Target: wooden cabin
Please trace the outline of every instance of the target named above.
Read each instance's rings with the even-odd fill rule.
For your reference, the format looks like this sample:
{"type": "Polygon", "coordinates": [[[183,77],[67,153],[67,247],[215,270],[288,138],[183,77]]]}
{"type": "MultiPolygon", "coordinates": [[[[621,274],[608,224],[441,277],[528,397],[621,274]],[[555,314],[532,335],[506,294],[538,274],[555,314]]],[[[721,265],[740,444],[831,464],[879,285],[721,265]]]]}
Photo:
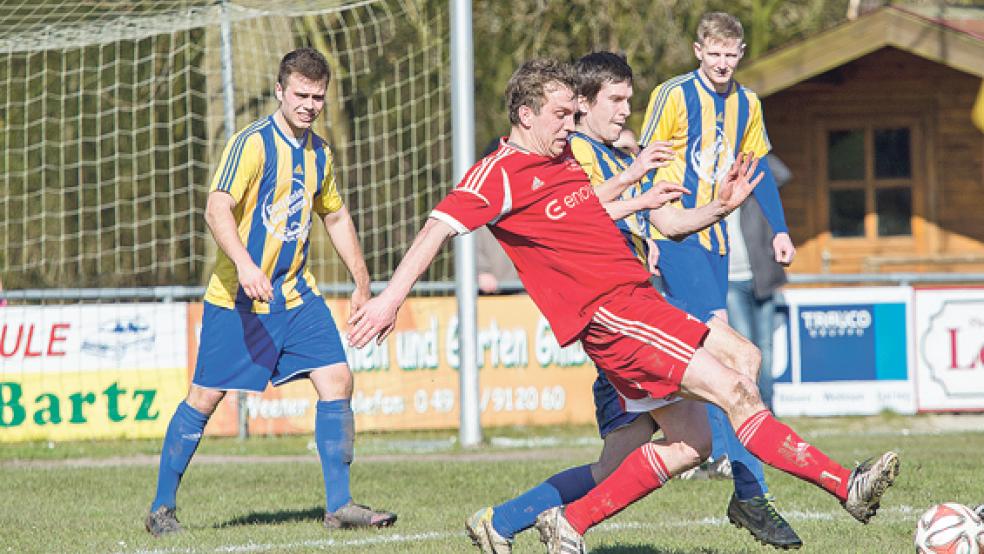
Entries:
{"type": "Polygon", "coordinates": [[[740,68],[738,80],[762,96],[766,123],[775,154],[790,168],[793,178],[781,189],[786,215],[798,253],[791,272],[807,273],[984,272],[984,132],[973,124],[971,114],[975,101],[984,103],[984,8],[923,12],[888,6],[768,54],[740,68]]]}

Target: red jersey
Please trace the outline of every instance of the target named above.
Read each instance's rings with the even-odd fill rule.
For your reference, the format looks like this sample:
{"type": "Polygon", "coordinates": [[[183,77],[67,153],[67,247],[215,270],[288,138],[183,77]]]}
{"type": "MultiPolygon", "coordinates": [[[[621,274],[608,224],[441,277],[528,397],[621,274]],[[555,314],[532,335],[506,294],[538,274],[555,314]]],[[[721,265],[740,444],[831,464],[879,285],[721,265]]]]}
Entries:
{"type": "Polygon", "coordinates": [[[430,216],[450,224],[460,235],[487,224],[514,264],[528,293],[548,320],[559,343],[564,346],[576,340],[607,296],[624,287],[650,287],[648,274],[625,246],[622,236],[597,197],[588,178],[569,150],[554,158],[537,155],[510,145],[503,140],[497,150],[474,165],[455,189],[436,206],[430,216]]]}

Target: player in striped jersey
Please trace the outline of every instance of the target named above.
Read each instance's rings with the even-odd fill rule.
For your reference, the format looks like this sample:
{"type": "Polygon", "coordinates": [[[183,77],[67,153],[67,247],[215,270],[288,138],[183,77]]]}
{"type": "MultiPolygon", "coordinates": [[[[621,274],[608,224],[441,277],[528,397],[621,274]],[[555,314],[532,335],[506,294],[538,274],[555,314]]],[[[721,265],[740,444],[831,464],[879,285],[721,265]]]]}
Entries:
{"type": "MultiPolygon", "coordinates": [[[[726,174],[739,152],[744,151],[763,157],[771,150],[763,119],[761,103],[755,94],[734,80],[734,72],[744,52],[743,30],[740,22],[731,15],[717,12],[704,15],[698,25],[694,51],[700,65],[696,70],[673,78],[656,87],[650,97],[640,137],[641,144],[665,140],[672,141],[677,151],[673,162],[658,172],[657,177],[682,184],[692,193],[683,197],[676,208],[702,207],[716,198],[722,176],[726,174]]],[[[705,321],[715,317],[727,321],[726,304],[728,285],[728,245],[726,223],[721,221],[681,240],[677,235],[653,234],[658,250],[658,265],[668,299],[673,304],[705,321]]],[[[764,522],[780,521],[774,517],[763,518],[763,511],[775,513],[765,480],[762,464],[741,445],[722,411],[709,404],[708,408],[714,440],[713,457],[717,460],[728,457],[736,490],[728,506],[728,517],[737,525],[746,527],[761,540],[779,545],[799,543],[787,525],[781,528],[789,533],[767,533],[780,530],[764,522]]],[[[754,193],[772,229],[774,255],[777,262],[788,265],[796,252],[788,234],[776,185],[767,163],[758,166],[764,178],[754,193]]]]}
{"type": "Polygon", "coordinates": [[[315,215],[322,221],[334,246],[356,283],[351,306],[356,310],[370,298],[370,280],[353,223],[337,191],[330,149],[310,128],[323,109],[330,72],[326,59],[314,49],[300,48],[283,57],[274,91],[281,105],[273,115],[257,121],[233,137],[226,146],[210,188],[205,216],[220,252],[206,292],[198,357],[190,391],[171,419],[163,442],[156,495],[144,525],[155,537],[182,530],[175,516],[177,488],[201,438],[207,421],[228,390],[264,391],[268,384],[278,385],[307,376],[319,396],[316,410],[315,437],[321,460],[326,497],[325,527],[391,526],[397,515],[352,503],[348,477],[353,448],[352,378],[337,328],[307,265],[310,229],[315,215]]]}
{"type": "MultiPolygon", "coordinates": [[[[714,325],[708,326],[666,302],[651,285],[648,273],[623,245],[623,239],[595,190],[603,191],[606,203],[622,192],[616,187],[594,187],[570,152],[566,139],[574,127],[574,76],[566,66],[551,60],[532,60],[522,65],[512,76],[505,91],[512,130],[494,153],[475,164],[433,211],[393,274],[385,290],[349,317],[349,344],[360,348],[373,339],[379,344],[394,330],[398,313],[412,287],[450,237],[487,224],[515,265],[528,293],[549,322],[559,344],[565,346],[579,340],[590,359],[603,370],[630,412],[649,412],[663,431],[663,440],[646,443],[630,452],[612,474],[581,498],[562,508],[553,508],[540,515],[537,525],[550,553],[584,553],[583,533],[663,485],[670,477],[696,465],[710,453],[710,433],[703,401],[721,406],[737,427],[743,444],[764,462],[827,491],[854,517],[865,524],[875,514],[881,498],[898,473],[899,457],[891,451],[851,472],[802,439],[791,428],[775,419],[763,403],[753,380],[713,354],[728,341],[714,325]]],[[[742,152],[722,184],[722,192],[754,186],[757,159],[742,152]]],[[[681,194],[672,184],[657,182],[654,187],[654,209],[681,194]]],[[[511,543],[479,545],[487,552],[510,552],[511,543]]],[[[472,535],[478,542],[491,535],[472,535]]],[[[489,520],[479,522],[487,532],[489,520]]]]}

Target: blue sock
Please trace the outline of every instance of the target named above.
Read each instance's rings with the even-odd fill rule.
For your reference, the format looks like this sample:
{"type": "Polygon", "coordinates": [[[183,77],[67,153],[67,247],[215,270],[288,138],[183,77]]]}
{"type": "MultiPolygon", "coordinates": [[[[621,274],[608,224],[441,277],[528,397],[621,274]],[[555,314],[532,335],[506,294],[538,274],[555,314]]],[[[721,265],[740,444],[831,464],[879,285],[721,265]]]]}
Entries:
{"type": "Polygon", "coordinates": [[[727,424],[727,417],[721,409],[707,402],[706,406],[712,438],[712,450],[711,457],[716,460],[720,458],[726,454],[727,439],[724,430],[727,424]]]}
{"type": "Polygon", "coordinates": [[[354,435],[354,416],[348,399],[318,401],[315,427],[315,438],[322,467],[326,498],[326,510],[333,513],[351,500],[350,487],[350,467],[353,457],[354,435]]]}
{"type": "Polygon", "coordinates": [[[521,495],[494,507],[492,525],[499,534],[510,540],[518,533],[532,526],[540,513],[550,508],[572,502],[582,497],[596,485],[591,473],[589,464],[562,471],[521,495]]]}
{"type": "Polygon", "coordinates": [[[762,463],[749,452],[745,448],[738,439],[727,417],[721,409],[711,404],[707,404],[709,419],[712,430],[712,439],[715,443],[713,447],[714,456],[718,457],[719,450],[727,454],[731,465],[736,497],[741,500],[747,500],[754,497],[763,495],[768,492],[762,463]]]}
{"type": "Polygon", "coordinates": [[[170,421],[163,441],[156,495],[151,506],[151,511],[155,511],[161,506],[176,508],[176,493],[183,475],[189,464],[200,442],[208,417],[199,412],[184,401],[180,403],[170,421]]]}

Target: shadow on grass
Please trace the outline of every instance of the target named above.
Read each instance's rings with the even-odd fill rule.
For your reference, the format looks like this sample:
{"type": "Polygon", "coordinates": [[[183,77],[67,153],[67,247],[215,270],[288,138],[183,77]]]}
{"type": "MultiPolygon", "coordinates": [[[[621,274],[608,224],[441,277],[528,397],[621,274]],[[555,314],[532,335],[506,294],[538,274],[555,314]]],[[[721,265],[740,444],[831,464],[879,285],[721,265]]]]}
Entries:
{"type": "Polygon", "coordinates": [[[628,545],[604,546],[593,548],[589,551],[593,554],[719,554],[720,551],[713,549],[706,549],[702,548],[695,550],[663,549],[654,547],[649,545],[633,544],[628,545]]]}
{"type": "Polygon", "coordinates": [[[249,525],[276,524],[292,522],[309,521],[319,521],[323,519],[324,515],[324,507],[316,507],[302,510],[281,510],[273,512],[255,512],[242,516],[240,516],[228,521],[214,525],[214,528],[223,528],[249,525]]]}

